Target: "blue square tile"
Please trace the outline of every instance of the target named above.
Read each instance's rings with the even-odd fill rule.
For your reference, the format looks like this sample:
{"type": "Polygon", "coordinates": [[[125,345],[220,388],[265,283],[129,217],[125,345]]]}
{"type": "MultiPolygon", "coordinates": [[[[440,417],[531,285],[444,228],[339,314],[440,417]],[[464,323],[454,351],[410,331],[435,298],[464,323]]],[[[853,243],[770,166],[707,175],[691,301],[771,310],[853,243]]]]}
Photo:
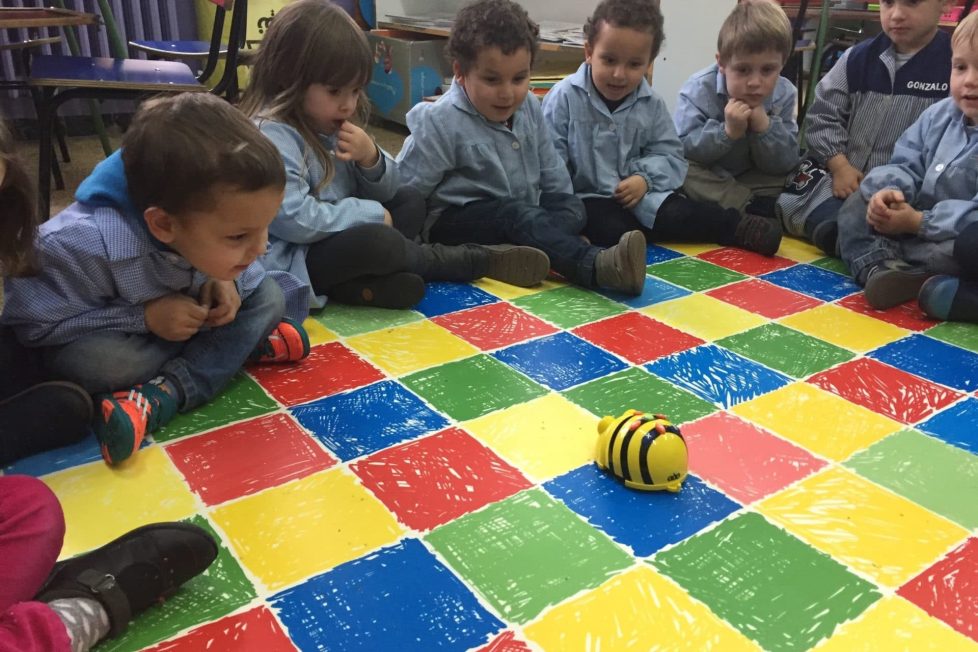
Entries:
{"type": "Polygon", "coordinates": [[[491,355],[540,383],[558,391],[601,377],[629,366],[610,354],[584,340],[566,332],[561,333],[505,348],[491,355]]]}
{"type": "Polygon", "coordinates": [[[759,276],[763,279],[776,285],[827,301],[833,301],[860,291],[860,287],[847,277],[812,265],[801,264],[759,276]]]}
{"type": "Polygon", "coordinates": [[[959,447],[978,455],[978,399],[971,397],[957,403],[940,412],[924,422],[916,426],[919,430],[932,435],[948,443],[959,447]]]}
{"type": "Polygon", "coordinates": [[[978,389],[978,354],[932,338],[924,335],[916,334],[884,346],[871,352],[868,356],[886,363],[908,372],[940,384],[970,393],[978,389]]]}
{"type": "Polygon", "coordinates": [[[647,365],[646,369],[688,390],[720,407],[727,408],[777,389],[791,382],[788,377],[716,345],[704,345],[663,358],[647,365]]]}
{"type": "MultiPolygon", "coordinates": [[[[76,466],[102,460],[101,454],[99,445],[94,434],[90,434],[75,444],[44,452],[19,460],[1,470],[6,474],[11,475],[16,474],[29,475],[38,477],[76,466]]],[[[142,449],[154,444],[148,439],[144,439],[140,447],[142,449]]]]}
{"type": "Polygon", "coordinates": [[[659,303],[691,294],[689,290],[677,286],[660,279],[647,275],[642,293],[638,296],[634,296],[606,290],[598,290],[602,294],[611,299],[634,308],[640,308],[659,303]]]}
{"type": "Polygon", "coordinates": [[[383,381],[345,393],[328,397],[289,409],[303,427],[310,431],[342,460],[346,461],[448,426],[447,420],[427,406],[422,400],[395,381],[383,381]]]}
{"type": "Polygon", "coordinates": [[[347,652],[390,650],[401,652],[432,652],[440,650],[466,650],[483,644],[506,625],[484,608],[460,580],[444,566],[417,539],[408,539],[381,551],[347,563],[268,598],[295,643],[301,650],[340,650],[347,652]]]}
{"type": "Polygon", "coordinates": [[[603,531],[620,544],[630,547],[636,556],[649,556],[667,545],[679,542],[740,508],[738,504],[692,475],[688,476],[678,495],[664,491],[649,492],[630,489],[609,473],[601,470],[594,464],[588,464],[544,484],[544,488],[595,527],[603,531]]]}
{"type": "Polygon", "coordinates": [[[428,282],[426,286],[425,295],[422,300],[414,309],[429,317],[433,317],[457,311],[497,302],[498,298],[472,285],[446,282],[428,282]]]}
{"type": "Polygon", "coordinates": [[[647,255],[646,257],[647,265],[650,265],[667,261],[682,257],[684,254],[675,251],[658,245],[650,244],[647,247],[647,255]]]}

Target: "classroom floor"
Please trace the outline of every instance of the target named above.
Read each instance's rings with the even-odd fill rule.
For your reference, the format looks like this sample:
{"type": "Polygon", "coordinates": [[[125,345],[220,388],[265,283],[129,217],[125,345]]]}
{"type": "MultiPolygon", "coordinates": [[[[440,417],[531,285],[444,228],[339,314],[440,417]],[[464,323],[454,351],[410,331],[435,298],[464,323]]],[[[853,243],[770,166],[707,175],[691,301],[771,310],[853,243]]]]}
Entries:
{"type": "Polygon", "coordinates": [[[433,284],[417,310],[392,311],[331,305],[307,322],[315,347],[299,366],[249,367],[213,404],[177,418],[129,462],[113,470],[100,461],[94,441],[20,462],[4,471],[40,475],[62,499],[67,519],[65,557],[91,549],[146,521],[186,520],[209,528],[222,543],[218,562],[169,601],[139,618],[126,635],[97,650],[257,651],[306,650],[429,652],[444,650],[518,651],[745,650],[978,650],[978,327],[926,321],[913,304],[883,312],[872,311],[836,261],[790,239],[774,259],[714,246],[649,246],[647,289],[638,299],[600,294],[550,281],[530,291],[495,283],[433,284]],[[630,408],[664,413],[680,425],[689,445],[691,474],[679,495],[628,490],[593,464],[597,418],[630,408]]]}

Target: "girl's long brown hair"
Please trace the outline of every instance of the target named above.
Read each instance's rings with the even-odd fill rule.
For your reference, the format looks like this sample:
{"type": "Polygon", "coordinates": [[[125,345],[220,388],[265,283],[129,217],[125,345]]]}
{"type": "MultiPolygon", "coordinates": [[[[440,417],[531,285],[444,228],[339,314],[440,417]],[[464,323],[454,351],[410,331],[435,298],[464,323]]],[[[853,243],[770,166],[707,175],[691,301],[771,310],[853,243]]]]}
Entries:
{"type": "MultiPolygon", "coordinates": [[[[323,0],[297,0],[282,8],[273,18],[256,57],[248,88],[240,107],[250,117],[262,117],[285,123],[297,129],[326,172],[316,190],[326,186],[332,178],[334,169],[331,155],[318,138],[317,130],[303,110],[303,104],[307,88],[314,83],[339,88],[354,84],[366,87],[371,77],[373,60],[368,42],[362,30],[341,7],[323,0]]],[[[369,108],[365,91],[358,102],[355,122],[361,125],[367,120],[369,108]]]]}
{"type": "Polygon", "coordinates": [[[0,121],[0,164],[5,170],[0,186],[0,274],[11,276],[27,275],[35,272],[36,264],[34,245],[38,223],[36,211],[36,198],[33,184],[21,160],[14,154],[12,137],[4,125],[0,121]]]}

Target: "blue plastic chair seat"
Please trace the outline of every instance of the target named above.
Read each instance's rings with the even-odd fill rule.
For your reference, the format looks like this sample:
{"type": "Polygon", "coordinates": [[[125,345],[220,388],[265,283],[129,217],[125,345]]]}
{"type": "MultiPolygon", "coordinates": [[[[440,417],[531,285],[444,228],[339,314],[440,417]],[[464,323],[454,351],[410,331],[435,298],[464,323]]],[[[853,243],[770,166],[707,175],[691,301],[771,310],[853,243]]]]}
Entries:
{"type": "MultiPolygon", "coordinates": [[[[192,40],[136,40],[129,43],[133,48],[162,57],[203,59],[209,55],[210,43],[206,41],[192,40]]],[[[221,57],[227,53],[227,44],[222,44],[220,50],[221,57]]]]}
{"type": "Polygon", "coordinates": [[[208,89],[199,83],[190,68],[182,62],[50,55],[33,57],[29,82],[32,86],[115,89],[139,91],[202,91],[208,89]]]}

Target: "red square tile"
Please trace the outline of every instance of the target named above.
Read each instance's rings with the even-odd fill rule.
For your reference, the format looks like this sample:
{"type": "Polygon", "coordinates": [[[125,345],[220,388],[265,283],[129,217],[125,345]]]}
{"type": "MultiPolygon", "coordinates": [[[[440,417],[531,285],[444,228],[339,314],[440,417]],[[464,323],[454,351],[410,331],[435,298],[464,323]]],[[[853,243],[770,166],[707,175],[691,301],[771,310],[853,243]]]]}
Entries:
{"type": "Polygon", "coordinates": [[[755,276],[796,265],[795,261],[776,256],[772,257],[766,257],[756,253],[732,247],[726,247],[702,253],[698,257],[714,264],[746,274],[755,276]]]}
{"type": "Polygon", "coordinates": [[[898,590],[898,594],[915,604],[961,633],[978,641],[978,539],[970,538],[962,545],[898,590]]]}
{"type": "Polygon", "coordinates": [[[960,393],[872,359],[860,358],[810,377],[808,382],[857,404],[906,424],[912,424],[922,420],[960,398],[960,393]]]}
{"type": "Polygon", "coordinates": [[[517,470],[505,462],[465,432],[452,428],[416,441],[383,450],[351,465],[352,469],[369,489],[406,525],[417,530],[427,530],[527,488],[532,484],[517,470]]]}
{"type": "Polygon", "coordinates": [[[323,450],[315,439],[304,431],[287,415],[278,413],[227,426],[201,435],[180,440],[163,447],[175,465],[185,477],[192,490],[199,494],[206,504],[214,505],[302,477],[336,464],[336,460],[323,450]]]}
{"type": "Polygon", "coordinates": [[[929,329],[939,322],[926,316],[914,300],[886,310],[878,310],[870,306],[866,300],[864,293],[860,292],[841,299],[838,304],[856,312],[876,318],[902,328],[919,332],[929,329]]]}
{"type": "Polygon", "coordinates": [[[773,435],[728,413],[720,412],[682,426],[682,433],[689,446],[689,460],[691,472],[721,489],[730,496],[743,504],[748,504],[775,492],[823,467],[825,462],[811,455],[807,451],[773,435]]]}
{"type": "Polygon", "coordinates": [[[276,399],[287,406],[299,404],[369,384],[383,378],[384,374],[339,342],[331,342],[313,348],[308,358],[296,364],[270,364],[249,366],[248,372],[276,399]]]}
{"type": "Polygon", "coordinates": [[[705,294],[770,319],[776,319],[818,306],[822,301],[758,279],[752,279],[711,290],[705,294]]]}
{"type": "Polygon", "coordinates": [[[579,336],[606,350],[617,354],[635,364],[643,364],[667,355],[703,344],[703,340],[683,332],[636,312],[627,312],[617,316],[576,328],[572,331],[579,336]]]}
{"type": "Polygon", "coordinates": [[[145,652],[212,652],[232,650],[239,652],[295,652],[296,649],[284,632],[268,608],[262,606],[245,612],[226,617],[199,627],[178,638],[147,648],[145,652]]]}
{"type": "Polygon", "coordinates": [[[487,646],[480,648],[476,652],[531,652],[531,648],[525,643],[517,639],[512,631],[505,631],[492,640],[487,646]]]}
{"type": "Polygon", "coordinates": [[[505,347],[531,338],[551,334],[557,331],[553,326],[506,302],[499,302],[441,316],[431,320],[483,351],[505,347]]]}

